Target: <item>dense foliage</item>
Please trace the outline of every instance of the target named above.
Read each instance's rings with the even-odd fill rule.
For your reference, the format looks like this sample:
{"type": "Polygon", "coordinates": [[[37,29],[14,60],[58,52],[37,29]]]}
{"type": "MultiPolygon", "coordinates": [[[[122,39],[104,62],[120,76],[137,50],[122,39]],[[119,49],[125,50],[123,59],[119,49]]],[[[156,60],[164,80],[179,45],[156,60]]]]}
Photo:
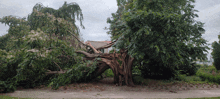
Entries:
{"type": "MultiPolygon", "coordinates": [[[[78,4],[74,3],[67,4],[66,1],[62,7],[56,10],[52,8],[46,7],[39,3],[33,7],[33,11],[27,18],[20,18],[13,16],[6,16],[0,19],[0,23],[4,23],[9,26],[8,34],[0,37],[0,92],[7,92],[14,91],[17,86],[34,87],[40,85],[45,85],[50,84],[54,90],[61,86],[73,82],[82,81],[89,77],[89,75],[95,70],[96,66],[96,61],[87,61],[83,60],[83,56],[76,54],[75,51],[82,49],[78,42],[74,37],[80,38],[79,33],[79,28],[75,24],[77,18],[82,24],[83,16],[81,10],[78,4]],[[51,71],[68,71],[63,74],[50,75],[45,74],[51,71]],[[88,67],[89,63],[92,66],[88,67]]],[[[81,24],[82,28],[85,27],[81,24]]]]}
{"type": "Polygon", "coordinates": [[[218,71],[217,70],[214,66],[202,66],[198,71],[196,74],[198,76],[204,81],[215,83],[216,83],[220,84],[220,72],[218,71]]]}
{"type": "Polygon", "coordinates": [[[178,69],[184,69],[183,66],[190,66],[197,59],[205,60],[207,55],[203,52],[207,52],[208,47],[206,45],[207,41],[202,38],[202,34],[204,33],[203,25],[204,24],[200,22],[193,19],[199,16],[195,12],[193,2],[194,4],[194,0],[117,0],[118,4],[118,8],[117,12],[112,14],[112,18],[108,18],[107,22],[110,23],[109,33],[113,41],[114,40],[119,39],[115,45],[116,48],[121,49],[128,49],[128,53],[133,56],[136,60],[142,72],[142,76],[147,77],[157,78],[159,79],[163,78],[167,79],[168,78],[173,77],[179,73],[178,69]]]}
{"type": "MultiPolygon", "coordinates": [[[[213,50],[211,54],[213,57],[214,61],[214,65],[218,71],[219,69],[220,71],[220,41],[218,42],[215,41],[215,43],[214,41],[212,45],[213,49],[213,50]]],[[[220,39],[220,35],[218,35],[219,41],[220,39]]]]}

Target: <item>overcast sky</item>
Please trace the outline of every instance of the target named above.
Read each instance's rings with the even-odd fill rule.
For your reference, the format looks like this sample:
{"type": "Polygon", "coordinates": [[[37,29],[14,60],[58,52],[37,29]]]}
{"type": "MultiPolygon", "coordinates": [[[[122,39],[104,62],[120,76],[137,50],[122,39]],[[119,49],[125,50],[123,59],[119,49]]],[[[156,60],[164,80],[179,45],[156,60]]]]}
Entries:
{"type": "MultiPolygon", "coordinates": [[[[109,26],[110,25],[106,23],[106,18],[111,17],[111,13],[112,13],[116,12],[117,8],[116,0],[65,0],[68,2],[66,3],[74,2],[78,3],[82,10],[83,16],[84,14],[84,19],[83,23],[85,27],[85,29],[80,29],[81,31],[82,36],[85,41],[90,40],[102,41],[105,40],[110,40],[110,36],[105,33],[108,31],[104,30],[104,28],[109,26]]],[[[207,40],[208,40],[210,44],[215,41],[218,41],[218,36],[220,33],[220,0],[196,0],[195,7],[199,12],[197,13],[199,16],[198,20],[204,23],[205,23],[205,27],[204,27],[206,31],[204,35],[202,36],[207,40]]],[[[4,16],[12,15],[22,17],[27,17],[27,15],[31,13],[33,7],[36,3],[40,2],[45,6],[51,7],[57,9],[63,5],[64,1],[62,0],[0,0],[0,19],[4,16]]],[[[0,36],[1,36],[7,33],[7,31],[8,27],[2,24],[0,24],[0,36]]]]}
{"type": "MultiPolygon", "coordinates": [[[[105,33],[108,31],[104,30],[104,28],[109,26],[110,25],[106,23],[108,17],[111,17],[111,13],[112,13],[116,12],[117,8],[117,5],[116,0],[65,0],[68,3],[74,2],[78,3],[82,10],[82,11],[84,18],[83,25],[84,23],[85,29],[80,28],[81,33],[85,41],[90,40],[97,40],[99,41],[110,40],[110,36],[105,33]]],[[[45,6],[51,7],[57,9],[63,5],[64,1],[64,0],[0,0],[0,18],[2,18],[4,16],[12,15],[22,17],[28,17],[26,16],[32,12],[32,10],[33,6],[37,3],[40,2],[45,6]]],[[[1,36],[7,33],[7,31],[8,27],[0,23],[0,36],[1,36]]]]}

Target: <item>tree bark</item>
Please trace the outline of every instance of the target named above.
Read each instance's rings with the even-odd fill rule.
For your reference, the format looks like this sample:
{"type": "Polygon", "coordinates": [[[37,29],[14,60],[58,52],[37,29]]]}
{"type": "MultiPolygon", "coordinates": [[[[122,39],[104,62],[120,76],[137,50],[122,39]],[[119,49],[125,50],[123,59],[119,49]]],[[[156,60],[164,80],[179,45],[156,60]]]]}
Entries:
{"type": "Polygon", "coordinates": [[[114,83],[115,83],[121,86],[123,83],[124,81],[125,83],[125,84],[130,86],[134,86],[134,84],[132,78],[132,66],[134,58],[133,58],[128,55],[126,50],[121,49],[120,52],[122,53],[114,53],[106,54],[98,53],[92,54],[82,51],[77,51],[77,52],[85,55],[85,59],[86,58],[89,60],[97,58],[101,58],[100,63],[99,61],[98,69],[94,71],[97,73],[94,73],[92,78],[94,78],[102,74],[106,69],[111,68],[114,74],[114,83]],[[122,64],[119,64],[118,60],[122,61],[122,64]]]}

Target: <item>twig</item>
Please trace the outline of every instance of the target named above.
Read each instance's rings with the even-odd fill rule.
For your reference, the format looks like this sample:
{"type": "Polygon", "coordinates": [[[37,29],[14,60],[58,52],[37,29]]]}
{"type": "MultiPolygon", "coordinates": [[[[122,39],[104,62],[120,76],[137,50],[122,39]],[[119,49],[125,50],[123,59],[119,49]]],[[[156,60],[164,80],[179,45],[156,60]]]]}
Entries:
{"type": "Polygon", "coordinates": [[[52,71],[48,70],[50,71],[45,73],[48,74],[63,74],[67,72],[65,71],[52,71]]]}
{"type": "Polygon", "coordinates": [[[53,61],[57,66],[60,70],[61,71],[63,71],[57,63],[53,61]]]}

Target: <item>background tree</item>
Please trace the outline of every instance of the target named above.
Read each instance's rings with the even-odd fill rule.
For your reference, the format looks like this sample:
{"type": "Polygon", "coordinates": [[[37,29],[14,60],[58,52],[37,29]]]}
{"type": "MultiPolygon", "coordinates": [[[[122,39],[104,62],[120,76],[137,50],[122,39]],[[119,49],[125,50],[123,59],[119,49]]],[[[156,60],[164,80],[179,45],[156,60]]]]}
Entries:
{"type": "Polygon", "coordinates": [[[128,54],[135,58],[139,66],[142,71],[142,76],[147,77],[151,77],[160,79],[173,77],[178,74],[179,69],[184,66],[190,66],[197,58],[202,60],[206,59],[206,55],[203,51],[207,52],[206,40],[201,37],[205,30],[203,28],[203,23],[202,23],[193,19],[199,16],[194,13],[198,10],[194,10],[194,5],[191,4],[195,2],[194,0],[117,0],[118,4],[118,8],[117,12],[112,14],[112,18],[108,18],[107,22],[110,23],[110,26],[108,34],[111,34],[111,39],[118,39],[115,45],[116,48],[121,49],[128,49],[128,54]]]}
{"type": "MultiPolygon", "coordinates": [[[[220,43],[219,45],[220,41],[218,42],[217,43],[216,41],[212,43],[213,50],[211,54],[214,60],[214,65],[218,71],[219,69],[220,71],[220,43]]],[[[218,39],[220,40],[220,35],[218,35],[218,39]]]]}

